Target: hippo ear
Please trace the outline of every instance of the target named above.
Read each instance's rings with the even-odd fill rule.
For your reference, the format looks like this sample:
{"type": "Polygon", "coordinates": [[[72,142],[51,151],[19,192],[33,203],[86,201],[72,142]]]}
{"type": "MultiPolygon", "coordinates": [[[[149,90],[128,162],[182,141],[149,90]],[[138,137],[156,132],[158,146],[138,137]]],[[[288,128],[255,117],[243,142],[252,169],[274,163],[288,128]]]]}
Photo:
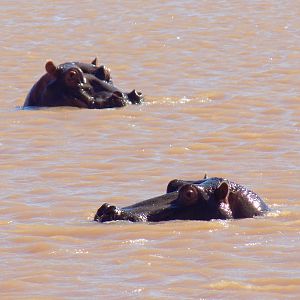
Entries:
{"type": "Polygon", "coordinates": [[[219,203],[224,202],[224,203],[228,203],[229,187],[228,183],[226,181],[222,181],[215,191],[215,195],[219,203]]]}
{"type": "Polygon", "coordinates": [[[97,57],[95,57],[95,58],[91,63],[92,65],[97,66],[97,57]]]}
{"type": "Polygon", "coordinates": [[[233,212],[230,205],[228,197],[230,192],[228,183],[224,181],[218,186],[218,187],[215,192],[216,200],[218,204],[218,209],[222,216],[226,219],[232,219],[233,217],[233,212]]]}
{"type": "Polygon", "coordinates": [[[52,61],[49,61],[45,64],[45,68],[48,74],[55,76],[55,75],[57,68],[52,61]]]}

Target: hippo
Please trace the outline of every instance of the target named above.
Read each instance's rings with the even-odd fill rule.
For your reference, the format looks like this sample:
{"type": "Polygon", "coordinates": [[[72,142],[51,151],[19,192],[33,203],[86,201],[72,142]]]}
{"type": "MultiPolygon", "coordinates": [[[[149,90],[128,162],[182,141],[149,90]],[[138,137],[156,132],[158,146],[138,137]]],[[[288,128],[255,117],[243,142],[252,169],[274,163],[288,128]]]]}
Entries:
{"type": "Polygon", "coordinates": [[[267,204],[255,193],[243,186],[223,178],[215,177],[207,178],[205,175],[204,179],[195,181],[174,179],[168,183],[166,194],[156,197],[128,206],[121,208],[105,203],[100,207],[94,217],[94,221],[103,222],[121,220],[125,220],[133,222],[154,222],[174,220],[197,220],[208,221],[214,219],[233,219],[250,218],[262,215],[269,211],[267,204]]]}
{"type": "Polygon", "coordinates": [[[46,73],[34,84],[25,100],[24,107],[32,106],[39,107],[70,106],[82,108],[99,109],[119,107],[125,106],[127,103],[140,104],[143,100],[143,94],[134,90],[129,93],[125,93],[113,85],[110,70],[106,67],[102,65],[98,67],[96,57],[91,63],[69,62],[56,66],[52,61],[48,61],[45,65],[46,73]]]}

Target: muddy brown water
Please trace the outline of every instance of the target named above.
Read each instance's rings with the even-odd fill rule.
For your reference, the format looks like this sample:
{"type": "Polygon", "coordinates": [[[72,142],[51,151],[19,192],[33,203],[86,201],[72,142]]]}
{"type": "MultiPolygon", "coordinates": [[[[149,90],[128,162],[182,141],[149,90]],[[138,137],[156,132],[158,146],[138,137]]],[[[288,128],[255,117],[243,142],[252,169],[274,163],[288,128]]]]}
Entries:
{"type": "Polygon", "coordinates": [[[300,204],[299,197],[300,175],[300,70],[300,1],[134,1],[31,1],[1,1],[0,15],[1,33],[0,179],[0,291],[1,299],[295,299],[300,296],[300,204]],[[104,202],[123,206],[164,193],[168,181],[175,178],[199,179],[206,173],[210,176],[221,176],[245,185],[257,192],[271,206],[271,213],[261,218],[230,221],[176,221],[153,224],[118,222],[99,224],[92,221],[97,208],[104,202]],[[19,110],[30,87],[44,72],[44,64],[50,58],[57,64],[70,61],[90,62],[95,56],[111,69],[115,84],[127,91],[135,88],[144,92],[146,100],[143,105],[126,107],[122,109],[90,110],[71,108],[57,108],[34,110],[19,110]]]}

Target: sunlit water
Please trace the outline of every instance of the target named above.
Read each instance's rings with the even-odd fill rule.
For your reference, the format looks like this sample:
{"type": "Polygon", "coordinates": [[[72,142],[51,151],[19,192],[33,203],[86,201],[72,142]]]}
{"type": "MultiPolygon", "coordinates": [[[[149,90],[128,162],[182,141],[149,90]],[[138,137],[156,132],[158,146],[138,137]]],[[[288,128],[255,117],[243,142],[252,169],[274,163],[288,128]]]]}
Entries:
{"type": "Polygon", "coordinates": [[[300,4],[296,1],[101,1],[26,1],[2,1],[0,10],[1,38],[0,175],[0,227],[0,299],[278,299],[297,298],[300,293],[300,207],[299,203],[300,169],[300,107],[299,102],[300,62],[300,4]],[[271,206],[271,213],[261,218],[230,221],[178,221],[150,224],[119,222],[100,224],[92,222],[95,211],[104,202],[124,206],[164,193],[168,182],[173,178],[200,179],[206,172],[210,176],[222,176],[247,186],[259,194],[271,206]],[[121,109],[91,110],[68,108],[20,110],[30,86],[44,73],[44,65],[48,58],[59,64],[70,60],[89,62],[96,56],[111,69],[115,84],[125,90],[137,89],[145,93],[146,101],[142,106],[129,106],[121,109]]]}

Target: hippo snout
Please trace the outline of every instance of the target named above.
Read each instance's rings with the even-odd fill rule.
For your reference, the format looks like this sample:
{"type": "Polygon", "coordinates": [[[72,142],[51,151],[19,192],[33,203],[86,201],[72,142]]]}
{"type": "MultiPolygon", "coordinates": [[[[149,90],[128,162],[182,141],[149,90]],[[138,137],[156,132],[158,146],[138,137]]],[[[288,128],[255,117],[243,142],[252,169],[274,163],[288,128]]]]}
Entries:
{"type": "Polygon", "coordinates": [[[128,98],[129,101],[133,104],[140,104],[143,100],[143,94],[140,92],[136,92],[138,91],[135,90],[131,91],[131,92],[127,94],[128,98]]]}
{"type": "Polygon", "coordinates": [[[125,220],[134,222],[141,221],[139,217],[139,216],[132,215],[130,212],[126,212],[126,211],[113,205],[107,204],[109,203],[104,203],[98,210],[94,217],[94,221],[100,222],[104,222],[120,220],[125,220]]]}
{"type": "Polygon", "coordinates": [[[108,204],[109,203],[104,203],[98,210],[94,218],[95,221],[102,222],[108,221],[117,220],[116,218],[118,215],[118,211],[116,206],[108,204]]]}

